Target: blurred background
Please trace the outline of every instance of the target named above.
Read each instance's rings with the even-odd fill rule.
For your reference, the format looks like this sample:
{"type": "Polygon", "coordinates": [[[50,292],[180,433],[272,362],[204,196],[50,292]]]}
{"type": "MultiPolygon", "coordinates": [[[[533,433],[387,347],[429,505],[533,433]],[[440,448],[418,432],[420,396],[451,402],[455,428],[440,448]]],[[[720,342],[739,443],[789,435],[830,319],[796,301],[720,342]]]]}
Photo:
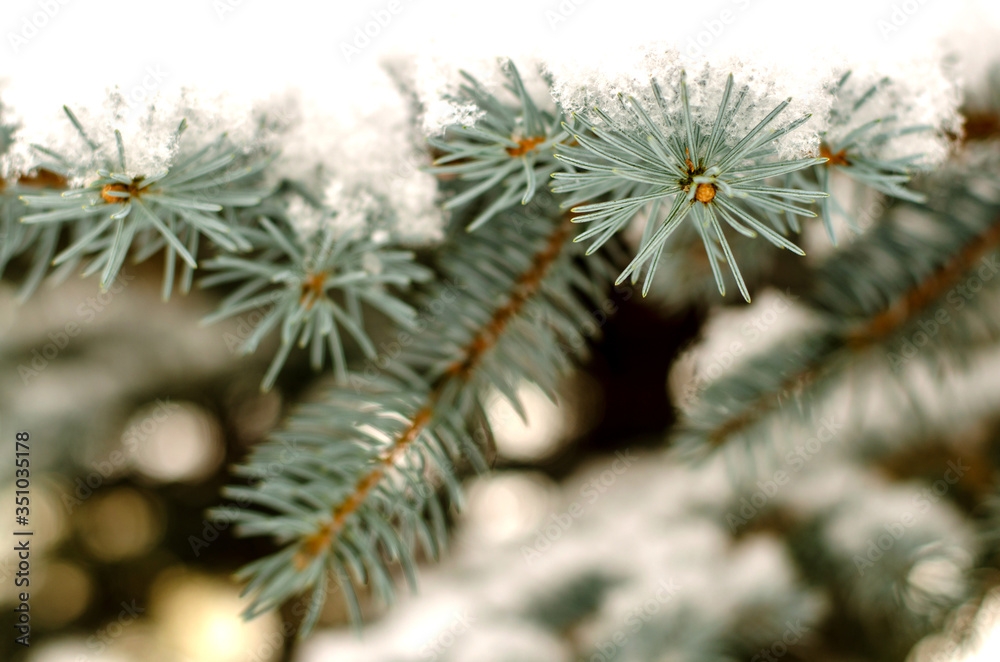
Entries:
{"type": "MultiPolygon", "coordinates": [[[[998,363],[985,361],[947,387],[950,400],[925,403],[943,409],[961,402],[939,425],[905,433],[918,443],[895,444],[891,434],[869,455],[858,453],[836,421],[801,440],[801,465],[787,486],[770,473],[737,485],[721,463],[682,468],[663,454],[676,407],[698,387],[691,365],[711,376],[732,363],[721,327],[759,329],[737,340],[754,351],[795,321],[784,313],[799,281],[796,263],[776,258],[766,279],[773,286],[749,307],[715,308],[618,290],[607,302],[608,317],[590,358],[565,380],[558,406],[525,383],[527,424],[499,400],[488,412],[495,431],[495,473],[466,481],[467,506],[453,518],[454,544],[443,562],[422,567],[421,593],[391,608],[364,603],[368,626],[361,640],[347,629],[343,601],[331,596],[314,637],[302,645],[291,637],[301,615],[294,605],[244,624],[235,569],[273,550],[265,540],[242,540],[206,519],[205,509],[219,505],[230,467],[279,424],[289,407],[321,384],[297,352],[268,395],[257,388],[276,346],[267,343],[249,358],[235,352],[246,318],[204,327],[198,321],[216,308],[218,293],[198,291],[163,304],[158,293],[163,264],[154,259],[127,269],[117,288],[102,296],[94,279],[72,280],[18,305],[12,281],[0,284],[0,504],[14,504],[13,432],[26,429],[31,434],[31,649],[14,646],[16,538],[0,530],[0,659],[34,662],[318,662],[322,660],[651,660],[740,659],[986,661],[1000,659],[1000,595],[970,591],[963,577],[973,572],[984,586],[995,585],[995,541],[988,540],[1000,447],[1000,394],[994,385],[998,363]],[[906,567],[906,576],[886,578],[884,570],[906,567]],[[893,554],[910,563],[879,563],[893,554]]],[[[21,112],[49,112],[117,84],[139,95],[148,85],[195,83],[255,98],[295,84],[332,107],[385,53],[433,47],[453,53],[515,53],[543,42],[554,48],[583,49],[596,40],[666,39],[713,54],[753,48],[776,49],[792,57],[827,48],[893,59],[953,48],[967,57],[960,72],[975,84],[998,49],[997,8],[988,3],[860,2],[813,6],[775,0],[738,0],[697,4],[558,0],[497,5],[402,0],[385,30],[358,47],[356,30],[389,4],[373,0],[344,6],[221,0],[123,8],[121,3],[6,0],[1,11],[0,77],[7,76],[5,94],[21,112]]]]}
{"type": "MultiPolygon", "coordinates": [[[[129,268],[127,286],[101,301],[90,280],[70,281],[57,289],[44,289],[23,306],[16,305],[13,286],[4,283],[0,319],[4,319],[0,387],[4,433],[25,429],[31,433],[32,573],[32,660],[148,660],[158,650],[157,660],[284,660],[292,644],[284,642],[281,619],[274,614],[244,624],[238,619],[240,586],[229,578],[238,567],[270,550],[262,542],[237,539],[207,521],[204,510],[222,503],[218,490],[231,479],[226,471],[280,422],[283,412],[317,381],[302,356],[293,357],[276,390],[262,395],[259,388],[273,345],[245,359],[227,348],[227,339],[238,337],[240,321],[201,328],[199,319],[214,310],[214,299],[198,291],[165,304],[158,298],[162,266],[152,262],[129,268]],[[75,322],[83,329],[55,352],[65,325],[75,322]],[[257,658],[248,655],[262,646],[274,652],[257,658]]],[[[469,525],[481,541],[503,541],[536,527],[562,481],[592,459],[617,450],[659,447],[672,416],[664,385],[667,367],[679,348],[697,329],[700,314],[692,310],[670,316],[652,307],[617,300],[622,310],[605,326],[605,337],[591,364],[567,381],[564,400],[557,406],[526,384],[527,427],[500,398],[490,413],[497,427],[497,475],[470,484],[469,525]]],[[[14,538],[6,531],[2,559],[4,632],[12,632],[14,538]]],[[[346,621],[342,603],[333,595],[325,618],[330,625],[346,621]]],[[[4,499],[13,503],[14,479],[6,469],[4,499]]],[[[12,655],[11,637],[3,636],[0,647],[12,655]]]]}

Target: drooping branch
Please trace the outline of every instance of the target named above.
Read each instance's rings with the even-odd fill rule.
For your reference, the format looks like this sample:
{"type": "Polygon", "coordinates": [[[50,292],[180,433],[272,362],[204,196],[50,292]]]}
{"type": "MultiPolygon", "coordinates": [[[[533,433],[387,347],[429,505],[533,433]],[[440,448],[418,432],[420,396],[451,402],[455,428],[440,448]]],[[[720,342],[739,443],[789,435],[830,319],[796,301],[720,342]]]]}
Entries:
{"type": "Polygon", "coordinates": [[[572,228],[571,215],[567,214],[564,219],[551,233],[541,249],[533,256],[530,266],[515,282],[505,303],[497,308],[490,319],[482,325],[461,353],[461,357],[455,360],[436,381],[427,395],[425,404],[416,411],[407,425],[388,448],[382,451],[375,465],[359,478],[353,489],[345,499],[333,508],[331,521],[303,539],[295,561],[299,568],[303,568],[330,546],[350,516],[357,511],[395,463],[404,455],[426,426],[433,424],[437,405],[443,393],[453,380],[467,381],[487,352],[494,347],[508,325],[523,309],[525,305],[540,289],[547,274],[565,247],[572,228]]]}
{"type": "Polygon", "coordinates": [[[938,300],[960,281],[965,273],[991,251],[1000,246],[1000,217],[986,231],[967,244],[947,262],[919,282],[883,312],[851,331],[848,335],[851,345],[858,349],[862,349],[889,336],[903,326],[921,315],[931,303],[938,300]]]}
{"type": "MultiPolygon", "coordinates": [[[[757,384],[770,380],[769,384],[757,390],[757,398],[742,403],[730,415],[712,419],[712,425],[698,430],[697,436],[711,448],[721,447],[730,437],[743,431],[781,407],[783,403],[817,384],[840,366],[850,362],[850,354],[857,355],[880,343],[888,341],[920,318],[930,306],[947,295],[980,260],[1000,245],[1000,217],[971,237],[936,268],[931,270],[895,297],[892,303],[873,315],[844,320],[832,310],[826,310],[827,326],[791,349],[783,346],[780,351],[782,357],[764,356],[758,366],[750,366],[757,384]],[[783,358],[784,364],[776,372],[774,358],[783,358]]],[[[724,382],[717,388],[724,389],[733,385],[724,382]]],[[[719,396],[706,392],[706,397],[719,396]]]]}

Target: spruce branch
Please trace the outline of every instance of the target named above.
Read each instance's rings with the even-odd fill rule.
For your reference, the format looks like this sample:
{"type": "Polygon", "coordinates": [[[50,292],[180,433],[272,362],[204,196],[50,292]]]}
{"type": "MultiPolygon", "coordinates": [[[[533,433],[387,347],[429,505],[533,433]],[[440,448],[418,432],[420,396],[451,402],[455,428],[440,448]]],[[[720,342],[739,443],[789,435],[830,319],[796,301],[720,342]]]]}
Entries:
{"type": "MultiPolygon", "coordinates": [[[[452,101],[482,113],[470,126],[450,126],[429,142],[437,158],[430,168],[413,170],[412,110],[399,99],[344,125],[303,106],[301,117],[259,117],[241,126],[266,142],[280,138],[294,154],[279,163],[278,188],[255,189],[270,161],[251,155],[225,135],[199,146],[183,121],[166,143],[116,130],[101,138],[64,107],[83,155],[34,144],[39,174],[0,183],[0,270],[22,277],[21,298],[35,290],[54,264],[53,282],[81,269],[109,288],[130,254],[137,263],[164,252],[163,298],[189,289],[199,266],[202,286],[228,288],[206,323],[264,310],[242,349],[253,353],[267,336],[281,337],[261,385],[270,390],[297,346],[317,372],[332,364],[332,372],[238,468],[224,494],[233,502],[212,512],[240,535],[273,539],[278,550],[241,568],[249,619],[304,593],[308,598],[299,638],[313,630],[329,592],[341,590],[354,625],[363,620],[366,593],[391,604],[402,580],[415,590],[419,561],[441,557],[466,473],[489,471],[491,432],[485,411],[497,392],[526,420],[520,387],[529,382],[555,400],[559,376],[584,349],[598,303],[611,283],[666,281],[677,299],[716,298],[735,283],[745,301],[765,281],[776,247],[799,254],[800,217],[821,216],[834,245],[833,215],[851,216],[831,197],[834,172],[893,199],[891,212],[867,234],[818,265],[798,260],[815,284],[801,303],[812,324],[713,382],[684,417],[674,445],[700,457],[739,446],[751,455],[785,442],[858,375],[907,393],[919,417],[910,368],[944,371],[1000,340],[1000,159],[994,145],[969,148],[957,165],[910,182],[935,159],[906,149],[924,131],[928,154],[944,155],[950,99],[928,104],[921,94],[880,97],[891,82],[863,86],[848,72],[834,85],[802,84],[818,108],[833,103],[825,133],[804,131],[809,115],[786,121],[790,101],[772,101],[773,76],[752,65],[744,87],[706,67],[704,77],[665,80],[680,60],[650,49],[637,64],[650,87],[612,66],[591,71],[546,61],[544,78],[557,102],[553,109],[529,93],[513,62],[505,61],[503,90],[486,86],[467,73],[452,101]],[[645,222],[635,254],[616,278],[598,251],[637,220],[645,222]],[[445,244],[418,254],[382,242],[439,238],[443,222],[435,201],[443,197],[452,219],[445,244]],[[600,99],[611,89],[635,89],[635,98],[618,96],[621,114],[600,99]],[[395,343],[380,343],[373,316],[389,320],[395,343]],[[763,234],[769,242],[732,241],[733,231],[751,239],[763,234]],[[819,144],[817,159],[795,146],[819,144]],[[918,114],[935,126],[910,125],[918,114]]],[[[692,660],[737,657],[775,646],[775,633],[797,616],[822,630],[829,596],[884,658],[899,658],[966,597],[975,548],[970,522],[949,518],[949,499],[928,506],[929,517],[901,539],[886,525],[911,504],[916,487],[861,490],[813,483],[838,471],[833,461],[779,496],[765,488],[769,522],[757,522],[746,539],[730,538],[720,526],[724,501],[736,502],[741,488],[671,463],[643,462],[592,515],[590,530],[615,534],[652,522],[682,543],[648,546],[607,573],[601,553],[573,557],[601,570],[553,590],[542,581],[506,611],[521,627],[480,632],[558,634],[599,612],[621,610],[660,562],[699,556],[700,564],[677,570],[698,583],[728,562],[728,609],[700,615],[701,586],[690,585],[654,619],[648,610],[615,655],[648,658],[669,647],[692,660]],[[863,577],[857,559],[871,539],[892,534],[884,569],[863,577]],[[801,587],[783,543],[788,541],[807,578],[825,594],[801,587]],[[626,519],[622,507],[644,503],[669,505],[626,519]],[[769,581],[745,582],[748,571],[769,581]]],[[[3,167],[30,167],[26,139],[3,167]]],[[[586,637],[564,647],[604,653],[607,647],[586,637]]],[[[591,534],[574,529],[566,547],[587,548],[591,534]]],[[[546,555],[542,569],[565,565],[566,556],[546,555]]],[[[0,122],[0,157],[12,131],[0,122]]],[[[995,134],[996,112],[982,129],[995,134]]],[[[152,111],[141,126],[159,126],[152,111]]],[[[119,103],[113,126],[124,126],[119,103]]]]}
{"type": "MultiPolygon", "coordinates": [[[[835,600],[850,606],[849,616],[855,619],[858,635],[868,639],[878,659],[895,659],[905,655],[920,638],[939,629],[947,614],[975,594],[978,580],[972,572],[979,545],[973,527],[946,501],[924,501],[929,488],[913,484],[886,484],[879,480],[868,480],[861,489],[802,517],[793,518],[789,532],[792,546],[810,583],[828,590],[835,600]],[[893,543],[884,550],[886,530],[898,531],[905,530],[904,535],[889,536],[893,543]],[[882,542],[875,555],[871,550],[872,540],[882,542]],[[920,503],[919,515],[913,515],[913,504],[920,503]]],[[[859,487],[853,476],[840,474],[841,480],[859,487]]],[[[844,471],[841,467],[830,466],[830,472],[844,471]]]]}
{"type": "Polygon", "coordinates": [[[458,176],[461,180],[476,183],[448,199],[444,205],[445,209],[457,208],[503,188],[487,206],[472,219],[467,228],[472,232],[503,210],[517,204],[526,205],[531,201],[540,182],[546,182],[551,174],[562,167],[554,158],[554,147],[569,137],[561,127],[564,119],[561,114],[539,109],[529,94],[514,63],[507,60],[504,72],[509,80],[505,87],[519,102],[518,107],[505,102],[489,91],[467,71],[460,72],[467,83],[461,85],[456,102],[473,104],[485,113],[474,126],[448,127],[444,139],[429,138],[429,144],[443,153],[428,170],[436,174],[458,176]]]}
{"type": "MultiPolygon", "coordinates": [[[[112,153],[92,140],[69,108],[64,107],[66,114],[99,163],[96,179],[84,187],[63,192],[20,196],[28,207],[47,211],[26,214],[20,221],[30,224],[72,224],[83,229],[72,244],[55,256],[52,262],[55,266],[87,256],[94,256],[82,273],[86,276],[101,271],[101,289],[106,290],[116,277],[128,253],[135,246],[136,259],[144,259],[165,247],[166,255],[163,297],[170,298],[178,256],[188,271],[197,267],[196,256],[202,235],[226,251],[236,252],[248,249],[249,245],[236,229],[218,215],[225,207],[245,207],[259,204],[262,192],[230,188],[230,184],[253,176],[267,164],[264,160],[234,168],[230,167],[238,156],[226,143],[225,136],[193,153],[184,154],[160,172],[133,174],[128,167],[124,137],[115,131],[116,145],[112,153]]],[[[37,152],[48,159],[39,166],[58,172],[71,172],[79,167],[72,159],[41,146],[34,146],[37,152]]],[[[173,141],[179,145],[187,124],[181,121],[174,135],[173,141]]],[[[190,284],[190,273],[184,275],[184,282],[190,284]]]]}
{"type": "Polygon", "coordinates": [[[261,384],[263,391],[271,389],[293,346],[309,347],[311,364],[314,370],[321,370],[329,350],[336,377],[343,383],[347,378],[347,361],[342,336],[352,337],[368,358],[375,358],[376,349],[365,329],[364,306],[380,311],[399,326],[412,330],[417,312],[397,297],[391,288],[405,289],[415,282],[427,281],[433,273],[413,260],[413,252],[390,249],[358,237],[358,232],[342,234],[329,222],[307,237],[295,231],[287,219],[258,218],[259,228],[246,230],[254,253],[244,256],[221,255],[206,262],[205,267],[214,273],[202,279],[201,285],[205,287],[234,282],[239,287],[222,301],[217,311],[202,321],[207,324],[252,310],[266,309],[266,314],[242,345],[244,355],[254,352],[263,338],[276,328],[280,328],[281,344],[261,384]]]}
{"type": "MultiPolygon", "coordinates": [[[[693,224],[682,223],[670,239],[649,287],[649,295],[658,304],[666,304],[670,309],[680,310],[691,305],[707,310],[718,302],[718,290],[714,273],[700,235],[693,224]]],[[[769,244],[763,245],[758,242],[734,242],[731,247],[735,261],[739,266],[747,288],[751,292],[773,283],[773,276],[783,277],[782,268],[789,264],[783,258],[788,253],[769,244]]],[[[645,227],[648,223],[655,228],[656,221],[649,221],[647,209],[636,218],[637,223],[645,227]]],[[[727,288],[735,285],[730,272],[722,274],[727,281],[727,288]]],[[[661,218],[664,211],[660,208],[661,218]]]]}
{"type": "MultiPolygon", "coordinates": [[[[18,301],[23,303],[32,295],[42,281],[55,254],[63,229],[62,224],[52,224],[44,227],[23,225],[19,221],[26,211],[20,196],[44,190],[63,191],[67,186],[67,180],[59,174],[39,167],[33,173],[19,175],[13,174],[6,179],[0,178],[0,278],[12,260],[31,252],[31,264],[18,292],[18,301]]],[[[5,157],[20,126],[5,123],[0,119],[0,157],[5,157]]],[[[54,281],[57,282],[69,272],[64,270],[54,281]]],[[[4,115],[4,105],[0,102],[0,118],[4,115]]]]}
{"type": "MultiPolygon", "coordinates": [[[[355,622],[361,618],[353,583],[369,584],[385,602],[393,599],[389,563],[398,561],[412,585],[414,556],[418,547],[434,558],[445,544],[444,513],[434,484],[443,483],[453,503],[460,503],[458,467],[467,462],[480,472],[488,468],[482,449],[486,433],[474,422],[483,418],[483,402],[494,386],[521,412],[516,386],[526,378],[553,394],[558,373],[569,364],[565,346],[580,347],[591,314],[579,295],[593,292],[600,281],[575,261],[569,219],[555,226],[539,218],[521,216],[457,237],[441,254],[444,281],[460,283],[460,292],[394,362],[374,377],[349,374],[350,386],[340,385],[324,395],[321,400],[294,413],[284,430],[254,453],[242,473],[257,476],[289,441],[307,447],[283,463],[281,472],[249,488],[232,488],[229,493],[273,513],[244,509],[236,517],[243,535],[273,535],[286,545],[282,550],[245,568],[241,574],[254,598],[246,615],[253,616],[308,588],[313,591],[313,608],[299,632],[303,637],[314,622],[331,573],[344,590],[355,622]]],[[[549,195],[545,208],[559,215],[549,195]]]]}
{"type": "MultiPolygon", "coordinates": [[[[9,184],[0,178],[0,277],[12,261],[19,257],[30,253],[31,264],[18,292],[18,299],[22,304],[33,294],[44,278],[55,254],[64,230],[63,225],[58,223],[41,226],[21,224],[20,219],[27,209],[20,196],[36,193],[44,189],[59,191],[66,189],[66,178],[45,170],[40,170],[34,174],[18,177],[9,184]]],[[[59,283],[70,271],[65,268],[53,276],[52,283],[59,283]]]]}
{"type": "Polygon", "coordinates": [[[615,282],[620,283],[631,276],[634,284],[646,269],[643,295],[647,294],[660,259],[671,236],[689,214],[704,245],[720,294],[726,294],[719,262],[727,262],[743,297],[749,302],[750,296],[721,223],[749,238],[761,234],[776,246],[804,255],[800,248],[756,218],[756,213],[772,210],[812,217],[817,214],[793,203],[810,203],[827,195],[822,192],[775,187],[765,181],[826,161],[822,158],[805,158],[787,161],[774,160],[771,142],[807,122],[808,114],[779,130],[767,128],[792,100],[782,102],[735,144],[727,144],[723,130],[739,113],[747,90],[745,86],[736,92],[730,75],[712,128],[703,127],[691,117],[686,78],[682,73],[678,91],[682,107],[682,118],[671,117],[657,81],[650,81],[657,109],[647,109],[634,98],[618,100],[635,124],[630,128],[595,107],[592,117],[576,116],[578,123],[591,135],[573,134],[579,147],[559,145],[557,158],[583,172],[555,173],[555,192],[578,192],[578,196],[565,204],[581,215],[575,221],[594,225],[578,236],[578,240],[593,239],[589,251],[595,251],[632,220],[640,210],[653,205],[649,222],[636,255],[615,282]],[[578,200],[604,194],[625,187],[629,194],[608,201],[574,206],[578,200]],[[661,221],[657,215],[661,204],[670,210],[661,221]]]}
{"type": "MultiPolygon", "coordinates": [[[[862,185],[892,197],[919,203],[926,201],[925,195],[904,187],[915,173],[929,169],[920,163],[924,155],[919,153],[891,157],[884,155],[887,145],[907,135],[935,131],[934,127],[927,125],[902,125],[896,115],[885,115],[863,122],[856,120],[857,116],[865,112],[890,81],[884,78],[871,86],[861,89],[852,84],[852,70],[847,70],[832,89],[834,103],[830,110],[829,128],[824,132],[819,154],[828,160],[812,168],[788,174],[786,186],[820,190],[829,195],[819,201],[824,226],[832,243],[838,244],[833,225],[834,213],[846,218],[854,231],[861,232],[853,216],[832,196],[831,181],[835,173],[841,173],[862,185]]],[[[797,222],[792,215],[786,214],[787,222],[798,232],[797,222]]]]}
{"type": "Polygon", "coordinates": [[[816,321],[810,329],[783,342],[779,348],[749,358],[746,363],[710,385],[699,402],[687,412],[677,437],[678,448],[701,455],[740,439],[749,447],[757,445],[762,437],[788,437],[789,417],[807,420],[837,376],[864,367],[907,389],[904,367],[910,357],[904,357],[900,348],[918,332],[928,337],[921,350],[920,362],[961,362],[984,342],[1000,338],[1000,309],[997,298],[997,279],[982,279],[982,289],[974,295],[963,286],[989,265],[988,259],[1000,244],[1000,191],[985,173],[995,166],[995,155],[982,152],[972,155],[967,163],[940,171],[929,183],[930,200],[926,206],[910,207],[918,216],[896,213],[879,223],[864,240],[833,254],[817,272],[817,287],[803,299],[816,321]],[[941,330],[931,337],[919,325],[929,314],[932,319],[942,310],[950,312],[947,320],[934,322],[941,330]]]}

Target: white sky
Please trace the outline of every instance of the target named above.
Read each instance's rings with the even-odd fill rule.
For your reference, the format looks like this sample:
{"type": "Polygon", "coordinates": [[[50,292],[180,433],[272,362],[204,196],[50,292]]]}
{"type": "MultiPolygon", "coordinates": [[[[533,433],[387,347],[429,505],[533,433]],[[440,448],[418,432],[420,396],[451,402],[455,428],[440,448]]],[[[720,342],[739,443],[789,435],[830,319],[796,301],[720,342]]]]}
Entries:
{"type": "MultiPolygon", "coordinates": [[[[425,51],[432,48],[461,53],[513,54],[537,48],[579,52],[654,39],[676,40],[682,50],[692,48],[699,38],[707,54],[750,48],[773,49],[797,60],[807,51],[836,49],[881,58],[928,53],[941,32],[967,23],[975,28],[1000,25],[1000,3],[983,0],[848,0],[830,4],[800,0],[708,0],[696,2],[641,0],[508,0],[500,4],[462,0],[281,0],[161,0],[3,0],[0,15],[0,76],[13,78],[8,95],[24,111],[29,103],[56,109],[63,103],[83,102],[109,85],[140,86],[150,70],[159,72],[163,85],[200,84],[215,90],[258,94],[296,84],[333,103],[350,93],[350,82],[362,80],[381,54],[392,51],[425,51]],[[376,13],[390,20],[350,60],[343,52],[376,13]]],[[[959,40],[967,50],[999,50],[986,37],[959,40]]]]}

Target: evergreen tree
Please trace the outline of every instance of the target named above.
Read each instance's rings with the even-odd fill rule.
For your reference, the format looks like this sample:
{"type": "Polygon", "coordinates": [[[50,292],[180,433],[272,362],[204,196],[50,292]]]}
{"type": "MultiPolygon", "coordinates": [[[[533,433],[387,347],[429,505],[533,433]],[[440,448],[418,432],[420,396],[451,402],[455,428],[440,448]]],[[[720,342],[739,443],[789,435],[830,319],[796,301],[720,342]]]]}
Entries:
{"type": "Polygon", "coordinates": [[[163,260],[162,298],[189,293],[196,283],[218,298],[207,325],[256,313],[258,321],[232,345],[248,355],[278,343],[260,388],[287,384],[287,364],[307,356],[317,384],[238,468],[211,517],[245,537],[267,537],[277,549],[242,568],[249,618],[301,599],[299,637],[312,632],[331,593],[359,628],[375,605],[393,603],[400,583],[421,585],[422,563],[444,554],[468,475],[489,472],[494,460],[488,411],[497,392],[523,419],[526,382],[558,401],[562,376],[584,360],[617,296],[634,291],[667,311],[693,310],[708,319],[694,348],[674,363],[670,384],[680,420],[666,432],[665,450],[613,457],[572,479],[586,503],[561,502],[539,535],[482,557],[455,552],[461,587],[439,572],[428,594],[453,591],[466,616],[443,624],[433,647],[404,653],[390,646],[391,621],[367,652],[371,659],[775,659],[788,654],[813,660],[823,641],[848,631],[861,635],[838,649],[844,659],[901,659],[931,633],[946,632],[993,589],[996,549],[993,504],[996,443],[966,441],[970,422],[990,426],[997,404],[972,398],[1000,334],[997,245],[1000,240],[1000,102],[992,79],[962,94],[941,68],[915,65],[910,77],[851,62],[832,66],[822,75],[784,77],[735,62],[687,62],[676,52],[657,46],[639,51],[629,72],[557,61],[499,60],[435,72],[390,62],[384,105],[350,127],[335,126],[307,103],[261,104],[233,119],[185,95],[131,114],[118,98],[110,118],[65,107],[61,122],[1,119],[0,274],[16,282],[21,300],[74,274],[97,275],[100,290],[112,288],[127,261],[163,260]]]}

